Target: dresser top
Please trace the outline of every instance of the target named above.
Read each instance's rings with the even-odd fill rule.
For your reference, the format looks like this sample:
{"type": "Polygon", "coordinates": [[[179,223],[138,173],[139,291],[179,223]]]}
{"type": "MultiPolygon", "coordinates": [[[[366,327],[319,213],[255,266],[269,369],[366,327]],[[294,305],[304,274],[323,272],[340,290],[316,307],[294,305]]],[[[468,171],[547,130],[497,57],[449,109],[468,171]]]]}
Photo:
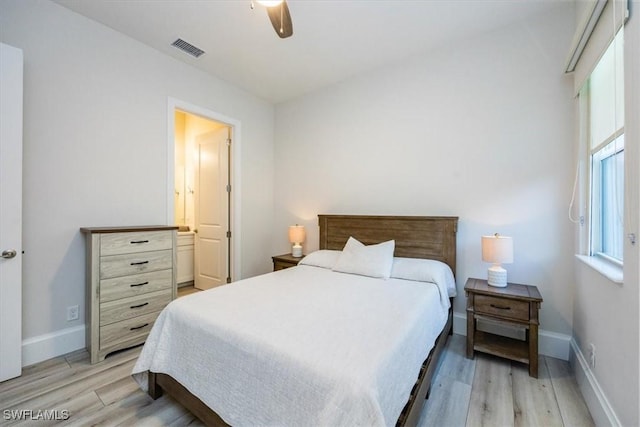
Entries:
{"type": "Polygon", "coordinates": [[[88,234],[97,233],[117,233],[126,232],[149,231],[174,230],[178,230],[178,226],[154,225],[146,225],[144,226],[123,226],[101,227],[84,227],[80,228],[80,232],[88,234]]]}

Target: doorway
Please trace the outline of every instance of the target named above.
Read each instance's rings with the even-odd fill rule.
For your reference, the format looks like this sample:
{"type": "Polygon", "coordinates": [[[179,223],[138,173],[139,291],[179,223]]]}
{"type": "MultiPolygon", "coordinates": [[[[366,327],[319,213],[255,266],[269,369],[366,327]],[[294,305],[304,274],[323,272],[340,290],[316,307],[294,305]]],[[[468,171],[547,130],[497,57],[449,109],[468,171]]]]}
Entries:
{"type": "Polygon", "coordinates": [[[177,282],[182,291],[190,287],[203,290],[229,283],[238,269],[235,254],[238,250],[237,239],[238,232],[235,227],[237,212],[235,203],[239,186],[235,181],[237,174],[234,163],[239,123],[233,123],[218,115],[170,99],[169,153],[173,154],[169,167],[170,186],[169,211],[170,222],[179,226],[177,253],[177,282]]]}

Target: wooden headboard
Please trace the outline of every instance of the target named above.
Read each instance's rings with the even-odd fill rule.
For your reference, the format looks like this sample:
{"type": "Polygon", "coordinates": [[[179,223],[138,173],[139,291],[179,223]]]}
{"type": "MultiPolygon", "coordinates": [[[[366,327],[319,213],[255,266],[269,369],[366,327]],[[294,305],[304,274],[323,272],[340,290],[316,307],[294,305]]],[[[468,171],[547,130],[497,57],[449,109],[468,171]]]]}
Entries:
{"type": "Polygon", "coordinates": [[[455,276],[456,268],[456,237],[458,217],[406,216],[333,215],[318,215],[320,232],[319,241],[319,249],[325,249],[342,250],[349,237],[352,236],[366,245],[379,243],[390,240],[395,240],[395,256],[401,257],[435,259],[448,264],[455,276]]]}

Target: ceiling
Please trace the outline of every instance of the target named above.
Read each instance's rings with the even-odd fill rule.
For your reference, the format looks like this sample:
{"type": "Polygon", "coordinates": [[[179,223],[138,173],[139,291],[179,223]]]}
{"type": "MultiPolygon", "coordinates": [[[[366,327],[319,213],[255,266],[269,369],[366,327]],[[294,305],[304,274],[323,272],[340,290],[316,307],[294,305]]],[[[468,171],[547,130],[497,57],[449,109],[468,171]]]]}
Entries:
{"type": "Polygon", "coordinates": [[[352,76],[420,54],[454,40],[463,39],[519,21],[531,15],[546,12],[564,0],[289,0],[288,4],[293,21],[294,35],[281,40],[273,30],[264,7],[257,3],[252,11],[250,0],[53,0],[65,7],[114,29],[175,58],[185,62],[273,103],[285,101],[340,81],[352,76]],[[197,59],[171,46],[178,37],[207,52],[197,59]]]}

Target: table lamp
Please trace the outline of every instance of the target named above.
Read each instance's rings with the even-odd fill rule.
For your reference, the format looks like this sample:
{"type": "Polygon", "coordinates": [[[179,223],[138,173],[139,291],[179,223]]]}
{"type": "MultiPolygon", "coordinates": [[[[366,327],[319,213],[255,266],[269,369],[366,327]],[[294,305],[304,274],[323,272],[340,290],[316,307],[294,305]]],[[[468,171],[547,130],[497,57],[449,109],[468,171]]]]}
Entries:
{"type": "Polygon", "coordinates": [[[302,243],[304,242],[306,234],[304,226],[295,224],[297,225],[291,226],[290,225],[288,234],[290,243],[292,243],[292,257],[302,257],[302,243]]]}
{"type": "Polygon", "coordinates": [[[493,264],[488,270],[488,284],[497,287],[507,287],[507,271],[500,264],[508,264],[513,262],[513,242],[511,237],[502,236],[496,233],[492,236],[482,236],[482,260],[493,264]]]}

